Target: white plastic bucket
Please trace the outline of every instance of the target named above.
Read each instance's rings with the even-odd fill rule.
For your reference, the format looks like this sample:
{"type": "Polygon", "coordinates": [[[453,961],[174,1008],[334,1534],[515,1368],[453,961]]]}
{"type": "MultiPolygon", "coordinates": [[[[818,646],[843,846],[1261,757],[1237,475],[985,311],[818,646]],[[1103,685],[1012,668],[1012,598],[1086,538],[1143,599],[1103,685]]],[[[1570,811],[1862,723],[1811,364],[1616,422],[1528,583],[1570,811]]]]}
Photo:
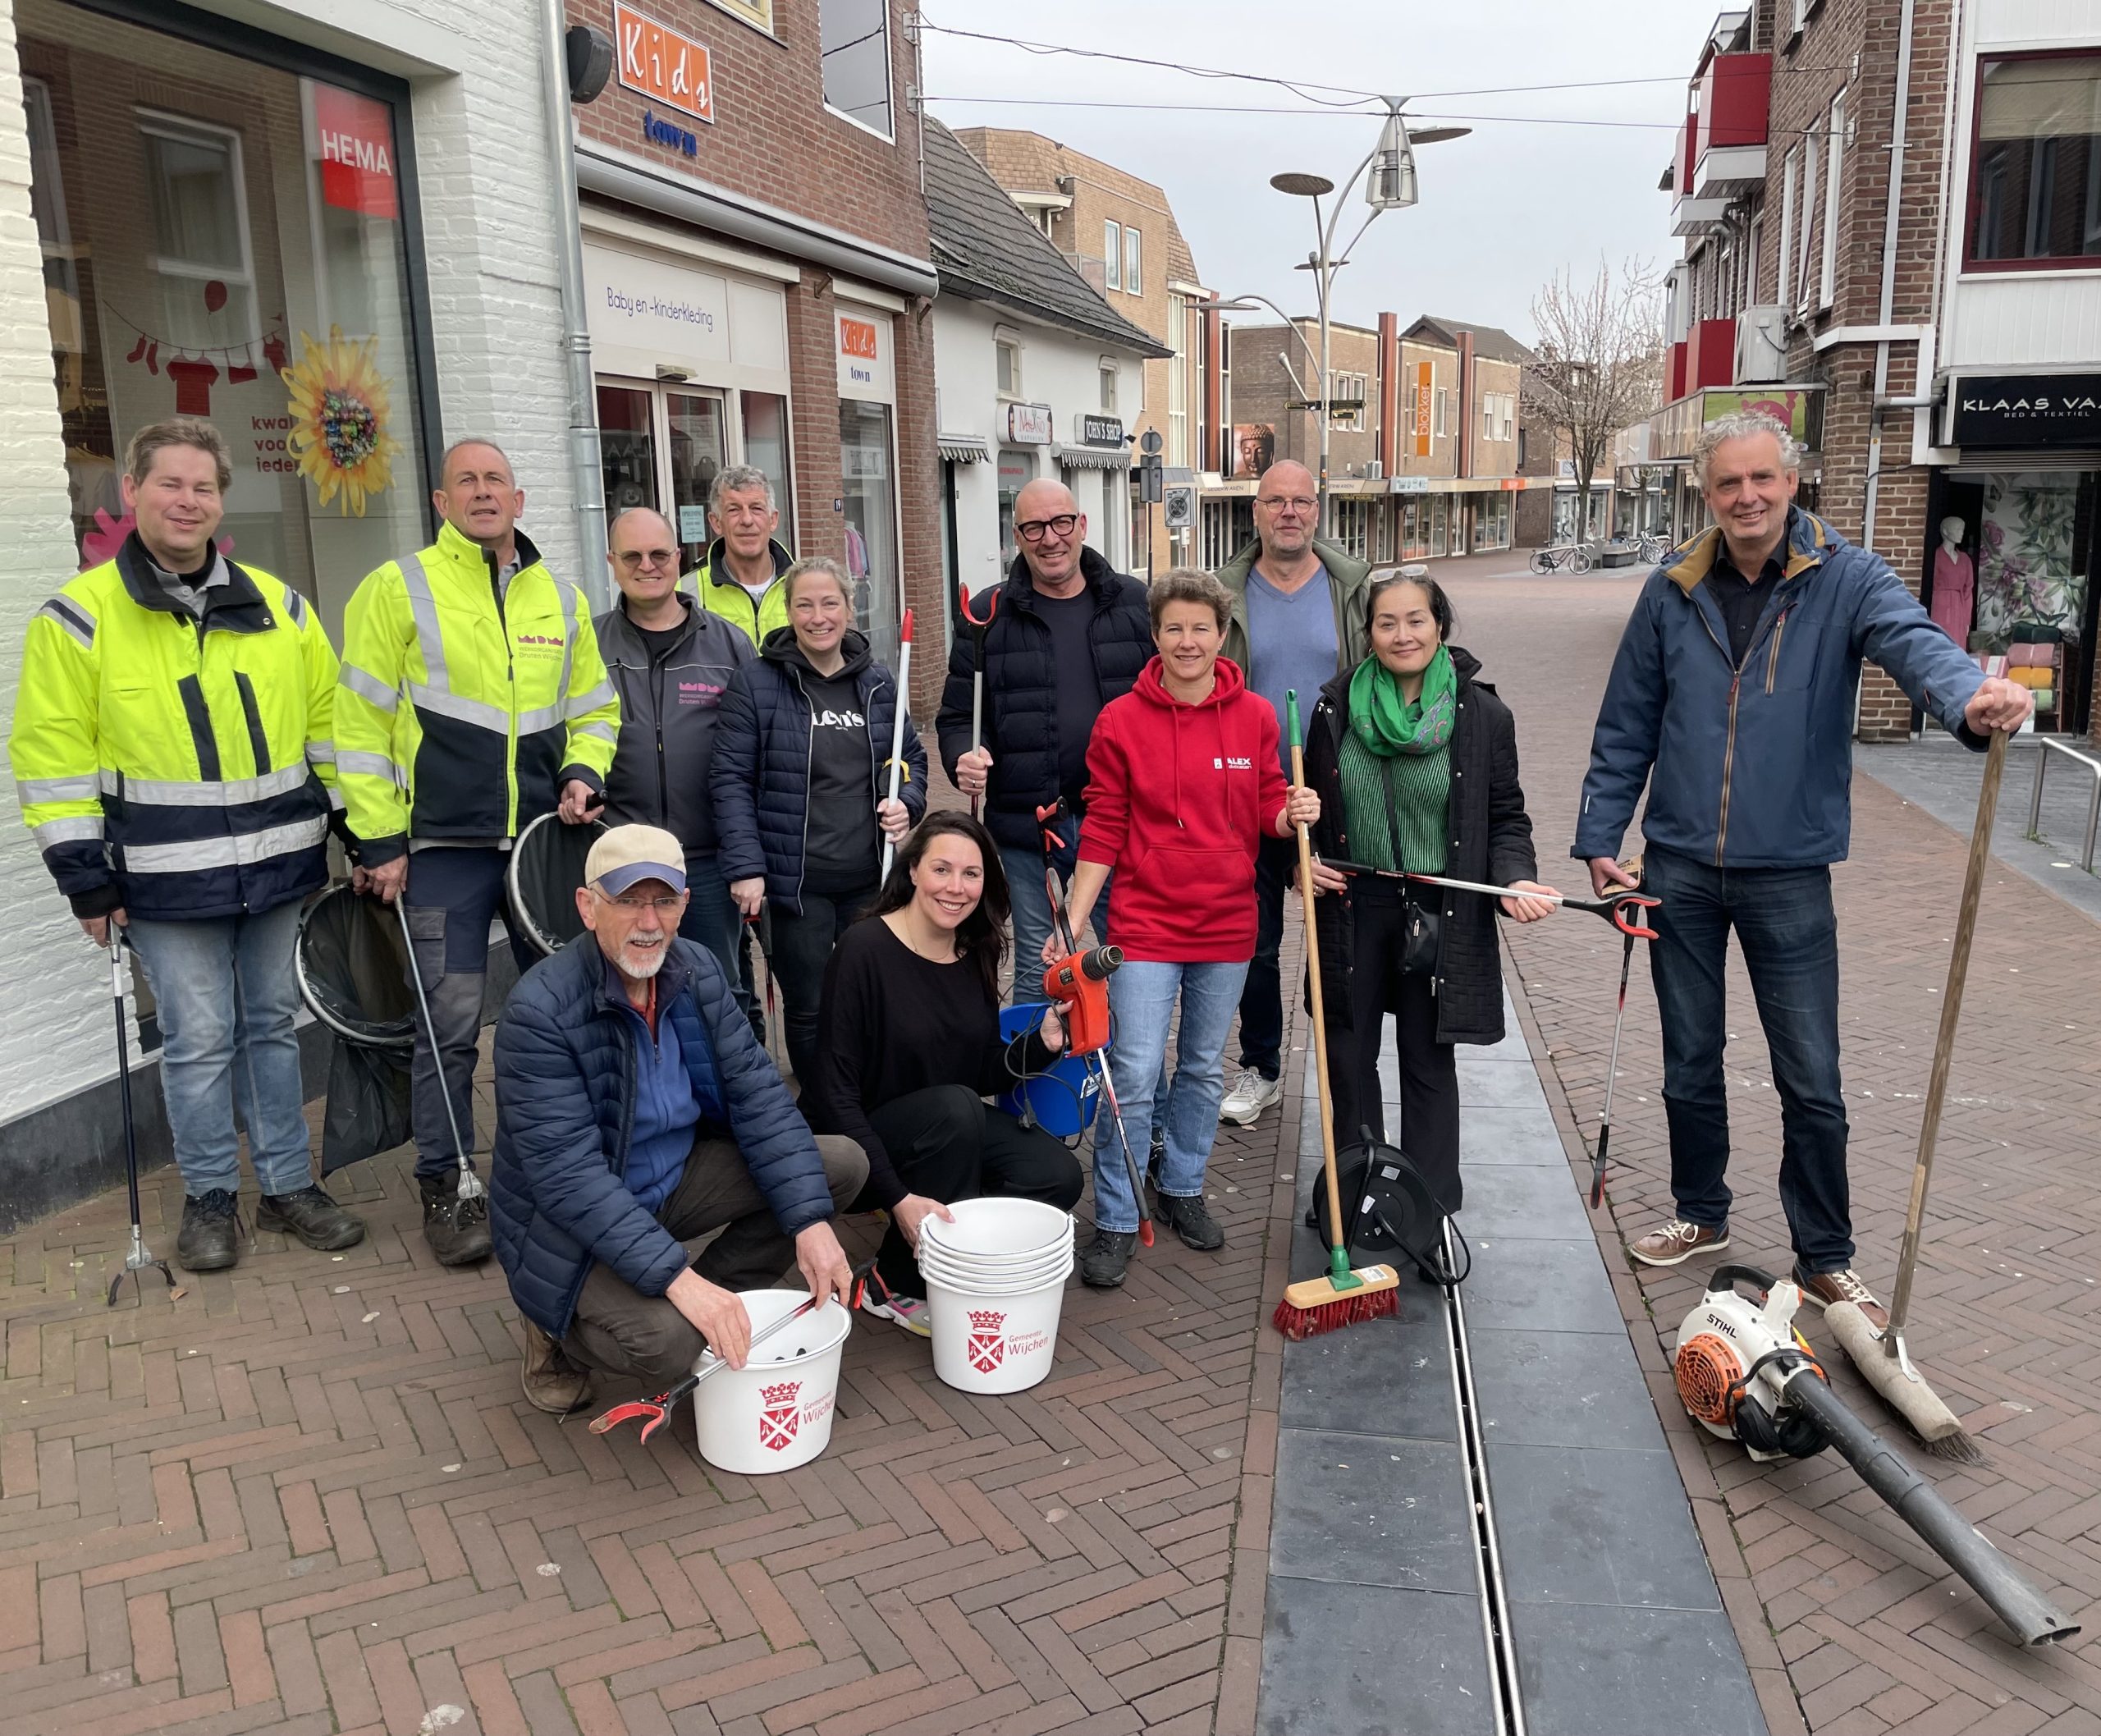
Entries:
{"type": "Polygon", "coordinates": [[[945,1384],[965,1392],[1004,1395],[1032,1387],[1046,1378],[1052,1366],[1065,1280],[1062,1273],[1053,1280],[1012,1292],[954,1286],[928,1276],[927,1285],[936,1373],[945,1384]]]}
{"type": "Polygon", "coordinates": [[[968,1287],[972,1282],[1005,1283],[1031,1278],[1047,1278],[1060,1269],[1070,1267],[1075,1254],[1070,1245],[1055,1248],[1038,1257],[996,1262],[953,1256],[929,1244],[923,1237],[919,1252],[919,1265],[923,1273],[937,1274],[968,1287]]]}
{"type": "Polygon", "coordinates": [[[1011,1276],[998,1276],[989,1277],[956,1273],[938,1267],[921,1267],[922,1279],[929,1285],[938,1284],[964,1294],[1008,1296],[1051,1285],[1062,1285],[1073,1270],[1074,1262],[1069,1255],[1060,1264],[1011,1276]]]}
{"type": "MultiPolygon", "coordinates": [[[[756,1349],[744,1370],[721,1369],[703,1381],[693,1393],[699,1451],[707,1463],[727,1472],[760,1475],[799,1468],[816,1459],[828,1444],[832,1427],[844,1344],[852,1328],[852,1316],[831,1299],[756,1349]]],[[[739,1292],[755,1335],[810,1299],[804,1292],[767,1289],[739,1292]]]]}
{"type": "Polygon", "coordinates": [[[958,1200],[950,1206],[953,1223],[931,1214],[922,1224],[922,1234],[941,1250],[961,1256],[1008,1259],[1039,1255],[1072,1237],[1073,1221],[1070,1213],[1040,1202],[1003,1196],[958,1200]]]}

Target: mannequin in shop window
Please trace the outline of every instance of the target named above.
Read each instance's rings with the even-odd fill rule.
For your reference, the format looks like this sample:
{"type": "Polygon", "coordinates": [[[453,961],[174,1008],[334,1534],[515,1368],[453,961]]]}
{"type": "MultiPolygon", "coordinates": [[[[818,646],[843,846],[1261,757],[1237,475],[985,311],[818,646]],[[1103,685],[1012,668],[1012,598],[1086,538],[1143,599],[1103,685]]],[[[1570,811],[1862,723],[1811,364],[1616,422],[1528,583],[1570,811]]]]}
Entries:
{"type": "Polygon", "coordinates": [[[1941,543],[1934,557],[1930,616],[1961,647],[1966,648],[1973,619],[1975,586],[1975,562],[1961,547],[1967,527],[1961,517],[1944,517],[1939,526],[1941,543]]]}

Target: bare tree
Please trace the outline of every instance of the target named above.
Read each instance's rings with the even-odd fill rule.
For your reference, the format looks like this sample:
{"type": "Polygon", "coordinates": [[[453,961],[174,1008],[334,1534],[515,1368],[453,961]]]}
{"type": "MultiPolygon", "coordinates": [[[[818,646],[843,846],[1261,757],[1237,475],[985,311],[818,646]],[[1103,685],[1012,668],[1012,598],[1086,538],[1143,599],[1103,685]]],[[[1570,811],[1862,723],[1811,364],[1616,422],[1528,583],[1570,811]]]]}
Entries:
{"type": "Polygon", "coordinates": [[[1527,372],[1527,393],[1572,461],[1576,473],[1578,542],[1587,535],[1593,477],[1609,467],[1615,434],[1659,408],[1662,392],[1661,282],[1653,267],[1637,259],[1624,262],[1617,276],[1601,257],[1594,278],[1580,285],[1568,268],[1552,279],[1535,298],[1531,311],[1539,337],[1536,360],[1527,372]]]}

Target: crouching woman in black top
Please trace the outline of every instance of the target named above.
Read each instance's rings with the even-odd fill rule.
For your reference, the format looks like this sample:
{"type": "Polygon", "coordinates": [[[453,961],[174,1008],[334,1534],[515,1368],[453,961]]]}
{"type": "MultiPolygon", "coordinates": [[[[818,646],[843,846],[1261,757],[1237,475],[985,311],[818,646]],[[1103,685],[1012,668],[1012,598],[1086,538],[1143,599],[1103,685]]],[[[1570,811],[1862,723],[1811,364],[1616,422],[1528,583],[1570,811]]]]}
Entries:
{"type": "Polygon", "coordinates": [[[1008,1087],[1018,1070],[1045,1070],[1064,1046],[1056,1014],[1047,1011],[1041,1028],[1008,1044],[1000,1038],[1000,975],[1009,898],[996,846],[978,822],[955,811],[931,814],[908,838],[869,911],[842,935],[825,971],[818,1020],[817,1065],[801,1101],[813,1130],[850,1134],[869,1157],[869,1179],[855,1209],[883,1208],[891,1217],[877,1267],[894,1299],[864,1303],[867,1311],[924,1337],[931,1332],[915,1257],[922,1223],[931,1214],[950,1219],[949,1201],[983,1195],[1012,1195],[1070,1209],[1083,1189],[1078,1157],[1056,1138],[983,1101],[1008,1087]]]}

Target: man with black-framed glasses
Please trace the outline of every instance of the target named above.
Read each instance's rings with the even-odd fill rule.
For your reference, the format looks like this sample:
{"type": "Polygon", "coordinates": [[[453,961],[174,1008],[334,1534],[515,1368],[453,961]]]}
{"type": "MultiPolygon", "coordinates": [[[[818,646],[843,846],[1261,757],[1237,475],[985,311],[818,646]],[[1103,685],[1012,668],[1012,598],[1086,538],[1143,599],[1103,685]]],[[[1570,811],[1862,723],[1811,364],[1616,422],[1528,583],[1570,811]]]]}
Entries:
{"type": "MultiPolygon", "coordinates": [[[[1296,689],[1303,703],[1341,672],[1362,661],[1369,648],[1365,602],[1371,570],[1367,564],[1319,538],[1319,490],[1305,465],[1284,459],[1271,465],[1260,477],[1252,510],[1256,538],[1215,575],[1233,597],[1233,608],[1221,654],[1239,666],[1251,689],[1270,701],[1279,713],[1280,747],[1289,755],[1284,712],[1286,692],[1296,689]]],[[[1296,841],[1264,838],[1256,862],[1257,941],[1240,998],[1240,1065],[1220,1104],[1221,1119],[1248,1126],[1282,1097],[1283,1001],[1279,961],[1287,892],[1297,870],[1296,841]]]]}
{"type": "Polygon", "coordinates": [[[1086,757],[1096,718],[1105,704],[1129,691],[1153,651],[1145,588],[1117,572],[1086,540],[1088,523],[1069,488],[1050,479],[1028,483],[1014,500],[1017,550],[984,642],[983,740],[971,741],[975,650],[972,634],[954,634],[937,729],[940,754],[950,777],[967,796],[983,797],[985,823],[999,846],[1010,891],[1017,975],[1025,1000],[1029,969],[1052,930],[1037,810],[1063,798],[1069,812],[1060,822],[1059,869],[1070,878],[1087,779],[1086,757]]]}
{"type": "Polygon", "coordinates": [[[608,561],[620,600],[594,622],[606,670],[621,702],[619,740],[605,786],[607,822],[659,826],[680,840],[689,896],[679,930],[684,937],[708,948],[728,973],[748,1019],[755,1011],[751,995],[738,979],[743,925],[720,870],[708,776],[721,694],[735,671],[755,657],[750,639],[732,623],[700,607],[679,586],[680,544],[671,524],[657,511],[641,506],[619,514],[608,530],[608,561]]]}

